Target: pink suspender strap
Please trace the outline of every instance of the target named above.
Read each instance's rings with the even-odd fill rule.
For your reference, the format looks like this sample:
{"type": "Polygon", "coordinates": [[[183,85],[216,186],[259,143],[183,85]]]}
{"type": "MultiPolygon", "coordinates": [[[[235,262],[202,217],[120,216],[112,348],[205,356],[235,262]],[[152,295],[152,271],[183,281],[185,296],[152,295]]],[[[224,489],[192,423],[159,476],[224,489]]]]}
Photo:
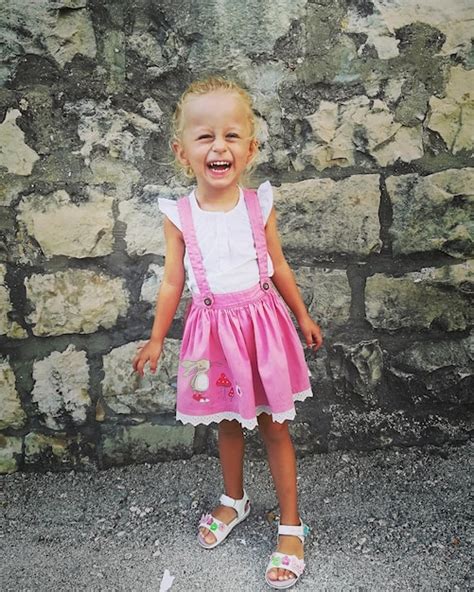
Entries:
{"type": "Polygon", "coordinates": [[[256,191],[248,190],[244,190],[244,196],[246,205],[248,210],[250,223],[255,244],[261,287],[265,290],[269,290],[268,262],[265,229],[262,212],[256,191]]]}
{"type": "Polygon", "coordinates": [[[201,254],[198,243],[193,222],[191,206],[188,197],[186,196],[181,198],[176,202],[181,223],[182,231],[187,251],[194,274],[199,291],[205,305],[211,307],[213,300],[212,293],[209,286],[206,275],[201,254]]]}

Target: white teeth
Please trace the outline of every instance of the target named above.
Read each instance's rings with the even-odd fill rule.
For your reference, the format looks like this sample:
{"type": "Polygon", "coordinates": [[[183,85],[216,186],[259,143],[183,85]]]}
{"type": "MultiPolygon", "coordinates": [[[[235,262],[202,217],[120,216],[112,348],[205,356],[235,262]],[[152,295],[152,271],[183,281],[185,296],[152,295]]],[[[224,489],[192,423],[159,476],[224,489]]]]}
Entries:
{"type": "Polygon", "coordinates": [[[217,165],[221,166],[225,165],[229,165],[231,164],[227,161],[213,161],[208,165],[217,165]]]}

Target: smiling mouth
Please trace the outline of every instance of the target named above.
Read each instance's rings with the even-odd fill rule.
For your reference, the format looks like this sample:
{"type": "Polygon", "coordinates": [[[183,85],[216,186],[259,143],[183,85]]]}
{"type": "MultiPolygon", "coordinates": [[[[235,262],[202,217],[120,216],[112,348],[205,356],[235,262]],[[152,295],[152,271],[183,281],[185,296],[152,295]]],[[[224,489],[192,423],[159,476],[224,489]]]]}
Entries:
{"type": "Polygon", "coordinates": [[[210,170],[215,171],[223,172],[229,170],[231,167],[231,163],[228,161],[219,160],[221,161],[213,161],[208,163],[207,165],[210,170]]]}

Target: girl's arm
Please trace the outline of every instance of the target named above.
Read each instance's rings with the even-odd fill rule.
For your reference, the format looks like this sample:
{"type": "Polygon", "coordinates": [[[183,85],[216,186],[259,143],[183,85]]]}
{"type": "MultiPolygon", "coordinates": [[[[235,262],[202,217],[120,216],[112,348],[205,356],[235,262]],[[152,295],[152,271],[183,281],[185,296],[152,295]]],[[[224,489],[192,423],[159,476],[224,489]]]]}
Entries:
{"type": "Polygon", "coordinates": [[[295,316],[308,346],[316,351],[322,344],[322,335],[320,327],[310,317],[297,286],[294,275],[287,262],[283,253],[277,227],[276,214],[273,206],[265,228],[268,251],[272,260],[274,268],[274,272],[272,280],[284,300],[295,316]]]}
{"type": "Polygon", "coordinates": [[[165,217],[164,226],[164,232],[166,243],[166,250],[164,274],[157,299],[155,317],[150,338],[146,345],[138,352],[133,361],[133,369],[143,376],[145,364],[149,362],[151,372],[155,372],[160,355],[162,351],[164,339],[170,327],[180,301],[184,285],[185,276],[183,260],[185,248],[182,234],[170,220],[165,217]]]}

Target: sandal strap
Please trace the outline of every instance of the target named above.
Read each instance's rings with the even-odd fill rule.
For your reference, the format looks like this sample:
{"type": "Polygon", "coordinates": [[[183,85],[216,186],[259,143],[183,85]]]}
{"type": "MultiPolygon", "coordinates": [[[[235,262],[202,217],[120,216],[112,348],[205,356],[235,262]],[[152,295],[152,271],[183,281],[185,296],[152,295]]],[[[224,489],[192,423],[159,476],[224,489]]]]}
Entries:
{"type": "Polygon", "coordinates": [[[233,508],[236,512],[239,519],[243,516],[247,507],[248,507],[249,499],[247,494],[244,489],[244,494],[242,499],[235,499],[230,497],[223,493],[220,497],[220,503],[225,506],[233,508]]]}
{"type": "Polygon", "coordinates": [[[285,525],[279,524],[278,529],[278,535],[286,535],[295,536],[299,538],[302,543],[304,543],[304,539],[309,533],[309,527],[302,522],[299,526],[289,525],[285,525]]]}
{"type": "Polygon", "coordinates": [[[288,570],[295,574],[299,578],[303,572],[305,567],[305,563],[303,559],[300,559],[294,555],[290,555],[279,552],[274,552],[271,556],[266,570],[266,574],[271,569],[279,568],[288,570]]]}

